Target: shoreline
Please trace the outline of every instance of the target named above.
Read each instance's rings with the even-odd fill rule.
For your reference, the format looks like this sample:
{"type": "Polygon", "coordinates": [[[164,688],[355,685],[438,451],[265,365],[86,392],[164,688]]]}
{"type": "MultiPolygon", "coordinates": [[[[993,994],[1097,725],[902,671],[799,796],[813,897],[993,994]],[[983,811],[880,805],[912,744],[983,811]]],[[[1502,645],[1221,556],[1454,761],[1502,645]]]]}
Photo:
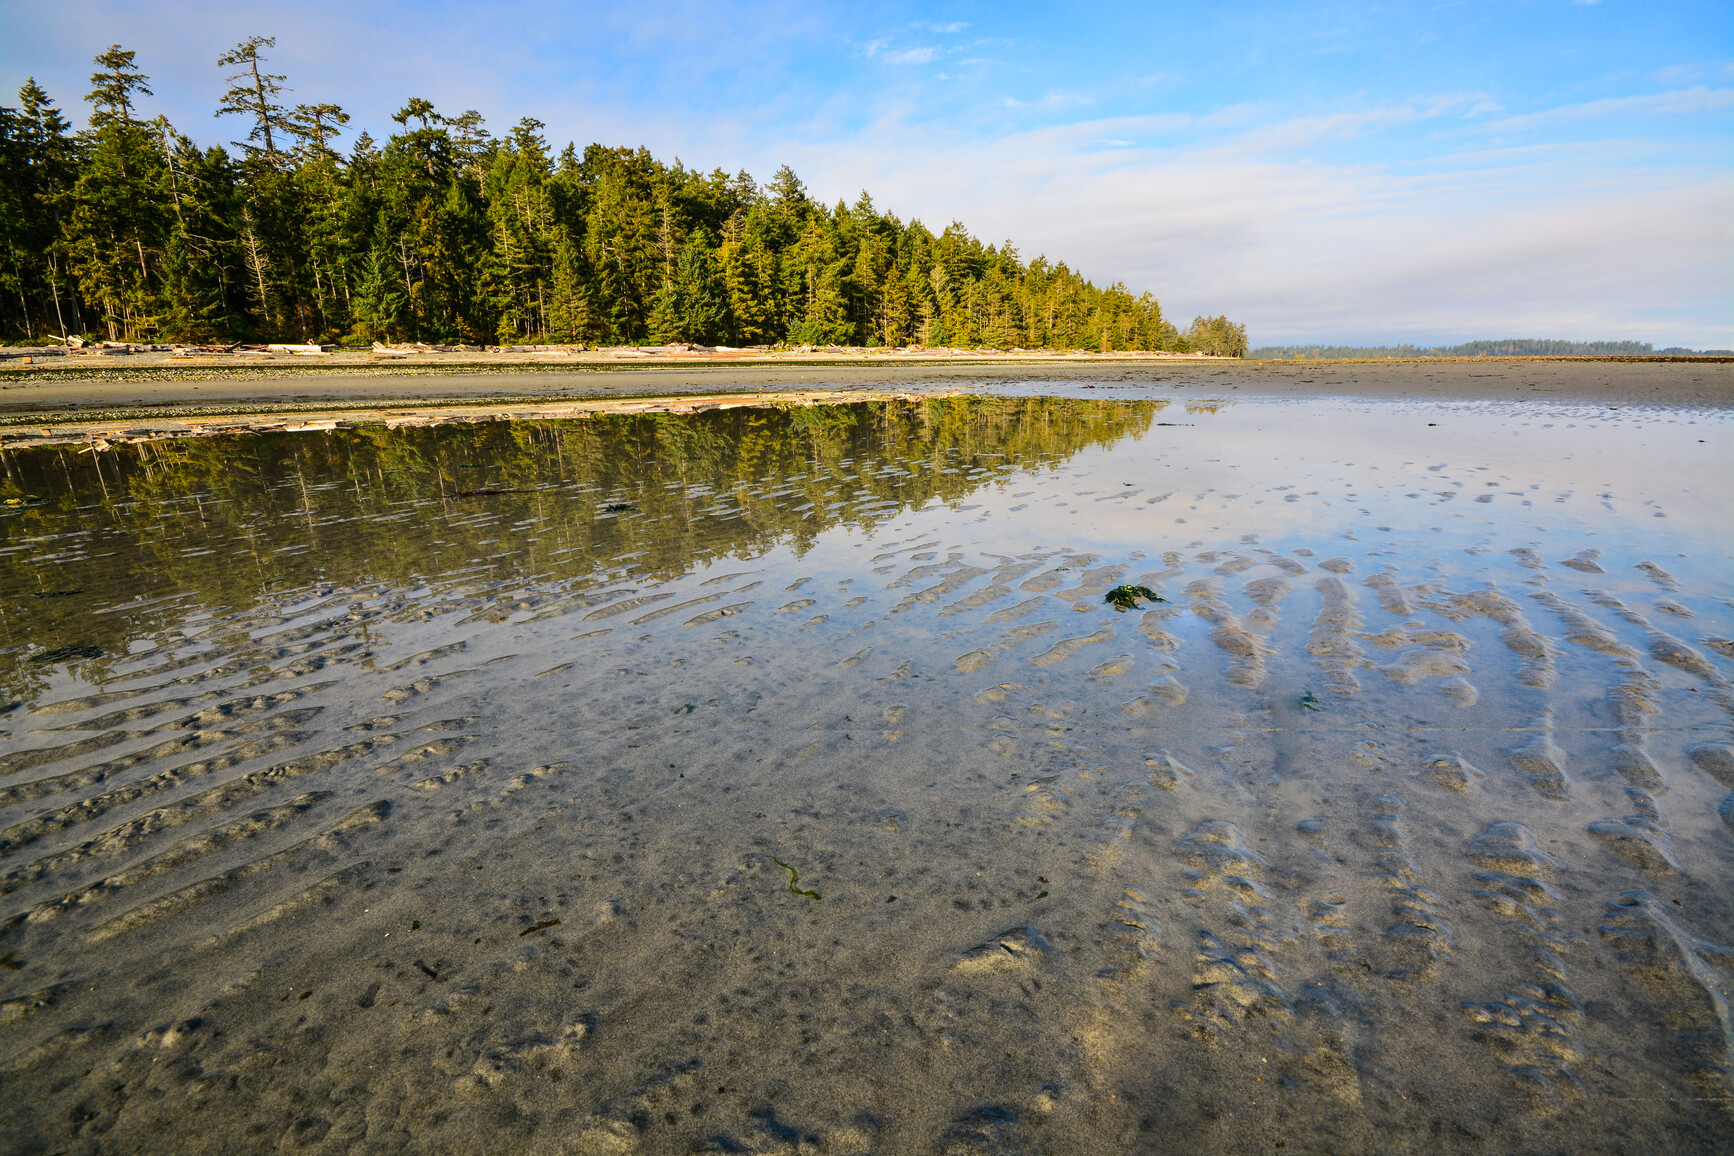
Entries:
{"type": "Polygon", "coordinates": [[[558,403],[523,401],[475,405],[434,405],[421,407],[357,405],[349,407],[312,406],[299,410],[279,408],[253,415],[218,413],[169,417],[157,416],[90,422],[46,424],[38,432],[0,427],[0,451],[75,445],[101,451],[117,444],[176,439],[274,433],[311,433],[382,426],[389,429],[503,421],[550,421],[647,414],[692,414],[724,409],[924,400],[965,396],[963,392],[823,392],[729,393],[617,399],[607,398],[558,403]]]}
{"type": "Polygon", "coordinates": [[[579,366],[452,363],[381,366],[204,366],[192,377],[180,366],[107,367],[69,372],[53,367],[0,371],[0,448],[330,428],[341,425],[556,419],[611,412],[693,412],[693,406],[811,404],[1031,391],[1067,395],[1080,391],[1197,398],[1203,395],[1489,402],[1544,401],[1616,407],[1630,405],[1721,411],[1734,408],[1734,359],[1490,358],[1294,362],[1096,355],[1086,358],[753,361],[579,366]]]}

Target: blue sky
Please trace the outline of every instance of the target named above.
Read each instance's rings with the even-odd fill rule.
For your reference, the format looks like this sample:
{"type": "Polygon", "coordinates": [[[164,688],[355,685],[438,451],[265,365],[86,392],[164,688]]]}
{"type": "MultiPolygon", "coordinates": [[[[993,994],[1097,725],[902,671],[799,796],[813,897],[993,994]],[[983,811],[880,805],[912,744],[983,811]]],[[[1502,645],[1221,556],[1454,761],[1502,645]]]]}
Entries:
{"type": "Polygon", "coordinates": [[[1174,320],[1220,311],[1248,323],[1253,342],[1439,342],[1508,335],[1734,347],[1734,7],[1726,3],[1534,2],[1409,4],[744,4],[407,3],[0,1],[0,84],[8,93],[33,74],[76,116],[95,54],[115,40],[135,50],[157,93],[148,106],[206,143],[237,135],[210,115],[223,82],[215,57],[248,34],[277,35],[275,62],[301,101],[337,101],[379,137],[406,96],[425,96],[446,112],[478,108],[498,133],[526,114],[546,122],[550,140],[638,144],[701,168],[746,169],[762,180],[787,162],[826,200],[871,190],[879,207],[940,227],[956,217],[979,235],[1068,261],[1093,279],[1155,292],[1174,320]]]}

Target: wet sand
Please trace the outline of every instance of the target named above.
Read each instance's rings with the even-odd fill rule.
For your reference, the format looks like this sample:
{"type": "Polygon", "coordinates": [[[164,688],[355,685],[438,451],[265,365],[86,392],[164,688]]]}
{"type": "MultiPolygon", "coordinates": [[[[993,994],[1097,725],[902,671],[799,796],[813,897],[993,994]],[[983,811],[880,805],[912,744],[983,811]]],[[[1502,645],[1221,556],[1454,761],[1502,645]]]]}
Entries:
{"type": "Polygon", "coordinates": [[[1153,390],[1101,379],[1042,384],[1043,397],[989,396],[142,442],[94,453],[6,451],[0,598],[0,1145],[15,1152],[1264,1152],[1723,1151],[1734,1137],[1734,598],[1731,412],[1709,384],[1665,385],[1699,400],[1643,404],[1641,374],[1615,409],[1589,396],[1481,398],[1153,390]]]}
{"type": "Polygon", "coordinates": [[[1400,362],[1283,362],[1070,357],[1057,360],[922,358],[826,360],[810,356],[797,361],[593,365],[581,370],[544,364],[498,363],[479,368],[459,358],[449,363],[321,366],[316,371],[291,364],[239,366],[110,365],[46,366],[0,369],[0,423],[124,419],[128,414],[278,412],[337,407],[367,410],[384,404],[431,405],[738,392],[913,390],[1029,393],[1034,382],[1046,393],[1109,389],[1140,396],[1170,392],[1195,397],[1198,391],[1285,397],[1329,396],[1459,400],[1548,400],[1611,405],[1734,406],[1734,360],[1477,359],[1400,362]]]}

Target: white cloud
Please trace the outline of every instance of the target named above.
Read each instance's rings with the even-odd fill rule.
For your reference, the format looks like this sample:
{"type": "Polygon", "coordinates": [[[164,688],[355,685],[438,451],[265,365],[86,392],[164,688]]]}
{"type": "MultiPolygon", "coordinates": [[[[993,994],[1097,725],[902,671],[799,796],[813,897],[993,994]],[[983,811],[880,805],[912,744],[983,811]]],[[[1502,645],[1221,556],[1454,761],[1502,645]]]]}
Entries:
{"type": "Polygon", "coordinates": [[[1734,181],[1722,170],[1611,169],[1598,146],[1559,146],[1461,155],[1441,171],[1408,175],[1380,163],[1324,164],[1292,150],[1290,143],[1415,118],[1415,110],[1375,110],[1282,120],[1253,117],[1243,107],[1215,117],[1242,126],[1203,141],[1165,149],[1131,145],[1132,124],[1167,121],[1193,127],[1200,118],[1117,118],[1053,126],[972,143],[889,116],[849,140],[784,150],[815,191],[867,186],[881,207],[938,226],[958,215],[982,238],[1013,237],[1024,255],[1063,259],[1100,284],[1116,280],[1156,292],[1172,319],[1224,312],[1248,324],[1255,342],[1452,340],[1511,335],[1650,340],[1659,344],[1734,345],[1734,218],[1734,181]]]}
{"type": "Polygon", "coordinates": [[[930,63],[938,57],[938,50],[931,47],[913,47],[908,49],[886,53],[883,57],[888,63],[897,64],[923,64],[930,63]]]}

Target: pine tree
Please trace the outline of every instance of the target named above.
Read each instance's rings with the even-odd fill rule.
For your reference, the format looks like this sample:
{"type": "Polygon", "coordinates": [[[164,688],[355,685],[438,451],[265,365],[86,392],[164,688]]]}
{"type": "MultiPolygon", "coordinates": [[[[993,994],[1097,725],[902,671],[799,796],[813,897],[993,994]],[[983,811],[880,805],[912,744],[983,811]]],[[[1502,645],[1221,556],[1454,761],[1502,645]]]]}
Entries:
{"type": "Polygon", "coordinates": [[[912,319],[910,297],[903,270],[894,264],[887,270],[879,295],[875,322],[879,340],[886,346],[900,346],[907,343],[912,319]]]}
{"type": "Polygon", "coordinates": [[[71,210],[64,224],[71,268],[79,280],[83,298],[98,309],[111,339],[134,340],[154,336],[162,321],[161,269],[152,267],[152,254],[160,258],[167,232],[162,192],[165,182],[164,163],[152,134],[133,114],[138,97],[151,95],[147,77],[134,66],[135,53],[114,45],[94,60],[103,69],[92,76],[91,145],[81,173],[67,197],[71,210]]]}
{"type": "Polygon", "coordinates": [[[767,343],[775,339],[777,316],[774,298],[777,268],[776,256],[767,245],[763,229],[764,209],[755,204],[751,209],[737,211],[726,224],[717,257],[727,302],[728,338],[732,345],[745,346],[767,343]]]}
{"type": "Polygon", "coordinates": [[[278,161],[277,139],[291,135],[288,131],[289,114],[277,100],[285,90],[282,83],[287,77],[260,71],[265,59],[261,49],[275,47],[275,37],[253,36],[218,58],[218,67],[236,66],[238,70],[225,78],[231,85],[220,100],[216,116],[241,115],[253,121],[246,143],[235,142],[248,153],[262,152],[271,164],[278,161]]]}
{"type": "Polygon", "coordinates": [[[304,154],[309,162],[314,163],[324,160],[337,160],[339,154],[330,146],[351,118],[340,106],[331,103],[313,104],[299,104],[282,126],[284,131],[301,142],[304,154]]]}
{"type": "Polygon", "coordinates": [[[163,256],[164,295],[168,301],[161,334],[173,340],[214,343],[252,328],[247,316],[246,301],[238,276],[239,252],[233,224],[242,208],[236,170],[225,150],[216,147],[203,152],[160,117],[157,125],[173,219],[163,256]]]}
{"type": "Polygon", "coordinates": [[[1245,357],[1248,351],[1248,344],[1244,325],[1235,324],[1223,316],[1202,316],[1194,319],[1184,337],[1187,347],[1196,352],[1228,357],[1245,357]]]}
{"type": "Polygon", "coordinates": [[[18,109],[0,107],[0,288],[7,311],[16,302],[16,331],[30,339],[49,332],[61,336],[78,327],[77,301],[64,277],[64,249],[60,239],[60,216],[81,159],[69,126],[46,92],[31,78],[20,88],[18,109]]]}
{"type": "Polygon", "coordinates": [[[701,226],[693,229],[681,251],[675,268],[658,295],[651,321],[652,339],[659,342],[715,343],[723,333],[728,311],[728,294],[717,269],[708,233],[701,226]]]}

